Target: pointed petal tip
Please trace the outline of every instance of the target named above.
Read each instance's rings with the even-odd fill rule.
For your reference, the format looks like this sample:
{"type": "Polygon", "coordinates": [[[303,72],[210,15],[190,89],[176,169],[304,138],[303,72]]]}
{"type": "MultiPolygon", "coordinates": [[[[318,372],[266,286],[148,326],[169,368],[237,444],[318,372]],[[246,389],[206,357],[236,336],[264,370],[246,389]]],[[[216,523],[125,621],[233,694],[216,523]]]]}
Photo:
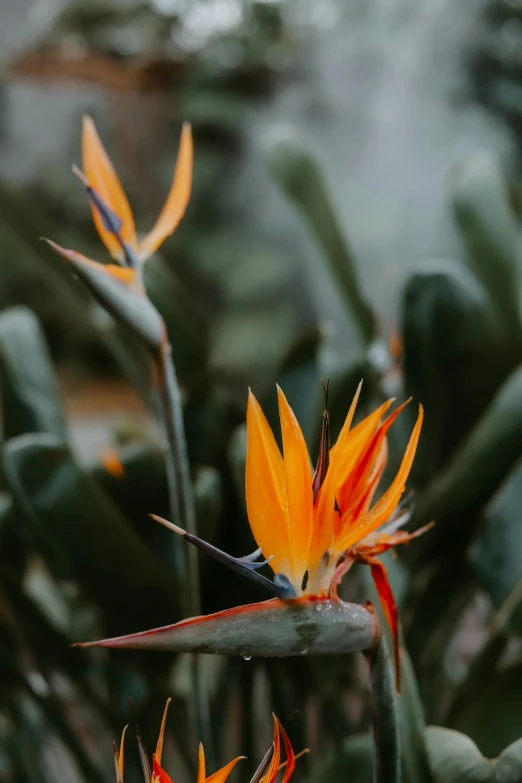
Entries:
{"type": "Polygon", "coordinates": [[[160,516],[150,513],[149,516],[151,518],[155,521],[172,531],[182,536],[186,536],[186,531],[180,527],[160,516]]]}

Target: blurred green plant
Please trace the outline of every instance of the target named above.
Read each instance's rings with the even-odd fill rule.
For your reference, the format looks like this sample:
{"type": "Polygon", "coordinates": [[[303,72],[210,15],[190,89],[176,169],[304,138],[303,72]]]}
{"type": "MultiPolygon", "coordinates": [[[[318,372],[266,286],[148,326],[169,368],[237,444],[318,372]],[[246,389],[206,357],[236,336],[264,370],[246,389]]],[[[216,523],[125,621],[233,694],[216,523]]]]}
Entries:
{"type": "MultiPolygon", "coordinates": [[[[361,336],[353,354],[341,357],[342,372],[332,380],[331,421],[335,432],[361,377],[365,377],[362,414],[393,392],[422,401],[427,415],[415,470],[411,528],[436,520],[435,529],[403,558],[387,562],[412,662],[402,650],[402,695],[398,700],[390,687],[379,694],[394,717],[385,736],[389,779],[418,783],[522,779],[522,716],[516,700],[521,675],[522,557],[519,511],[522,488],[520,261],[520,225],[500,168],[489,155],[479,154],[454,169],[447,194],[462,241],[462,260],[432,259],[407,276],[399,305],[402,356],[393,350],[369,296],[358,281],[356,252],[349,247],[350,226],[340,226],[325,175],[301,142],[290,135],[270,151],[270,171],[313,231],[322,260],[361,336]]],[[[2,304],[12,301],[17,271],[8,268],[12,259],[45,287],[25,300],[38,311],[46,332],[28,307],[7,308],[0,318],[0,358],[2,421],[2,484],[0,498],[0,754],[9,781],[56,779],[45,760],[52,750],[73,765],[79,780],[106,781],[110,763],[103,753],[125,719],[127,697],[132,694],[139,712],[158,717],[170,691],[178,751],[187,769],[193,771],[193,726],[187,718],[191,691],[189,666],[167,653],[70,650],[72,640],[121,635],[137,628],[180,620],[184,597],[176,583],[171,537],[145,518],[149,511],[169,516],[169,494],[162,456],[164,439],[156,432],[116,447],[123,475],[109,474],[100,460],[82,463],[74,447],[47,344],[56,352],[56,328],[75,336],[85,362],[92,360],[92,346],[111,362],[154,411],[154,384],[147,353],[158,341],[158,320],[148,307],[133,334],[118,321],[103,314],[38,237],[57,234],[19,195],[3,185],[0,191],[2,304]]],[[[265,251],[252,266],[267,273],[242,277],[227,259],[234,244],[215,228],[217,207],[189,231],[176,271],[161,257],[150,259],[144,280],[151,301],[165,322],[180,380],[197,521],[202,536],[233,554],[249,551],[243,492],[245,452],[243,380],[253,378],[271,422],[275,419],[274,401],[265,394],[277,377],[304,426],[310,443],[318,442],[322,402],[319,382],[327,337],[320,323],[295,338],[299,314],[280,307],[289,281],[265,251]],[[186,271],[195,249],[203,249],[208,265],[219,257],[221,275],[232,280],[219,294],[210,278],[186,271]]],[[[202,660],[203,675],[210,690],[210,716],[216,748],[229,748],[236,727],[241,751],[253,756],[271,731],[259,705],[272,705],[286,723],[296,708],[306,713],[290,725],[294,746],[313,748],[295,779],[369,782],[372,764],[365,679],[356,660],[333,657],[327,661],[306,657],[293,660],[202,660]]],[[[237,148],[237,102],[208,103],[203,92],[188,94],[203,130],[237,148]]],[[[203,610],[210,613],[236,603],[237,577],[204,558],[201,576],[203,610]]],[[[368,592],[356,568],[343,589],[343,598],[361,601],[368,592]]],[[[99,296],[99,281],[80,262],[75,269],[99,296]]],[[[391,441],[390,466],[396,468],[406,437],[391,441]]],[[[241,590],[244,602],[264,598],[262,590],[246,584],[241,590]]],[[[222,188],[223,168],[208,168],[222,188]]],[[[147,728],[142,739],[151,748],[154,739],[147,728]]],[[[202,198],[212,205],[212,188],[202,198]]]]}

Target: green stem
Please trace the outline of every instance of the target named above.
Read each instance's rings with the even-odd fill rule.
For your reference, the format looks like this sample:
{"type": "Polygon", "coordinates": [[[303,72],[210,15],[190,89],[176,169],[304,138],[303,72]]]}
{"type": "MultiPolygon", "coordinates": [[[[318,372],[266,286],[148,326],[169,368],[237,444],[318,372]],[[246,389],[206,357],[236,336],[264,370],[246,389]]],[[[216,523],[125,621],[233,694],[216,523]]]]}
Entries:
{"type": "MultiPolygon", "coordinates": [[[[165,338],[162,345],[158,363],[159,389],[167,443],[165,454],[169,501],[173,521],[195,536],[197,532],[195,507],[190,474],[190,466],[185,436],[181,395],[173,362],[170,342],[165,338]]],[[[190,667],[194,702],[194,722],[197,726],[198,737],[203,742],[209,766],[213,766],[214,758],[207,687],[203,680],[202,659],[199,655],[191,655],[190,667]]],[[[180,594],[185,616],[195,616],[201,614],[198,553],[195,547],[183,548],[187,545],[181,540],[182,548],[178,549],[177,558],[182,582],[180,594]]]]}
{"type": "Polygon", "coordinates": [[[374,745],[374,783],[401,783],[402,779],[400,748],[400,732],[394,669],[385,641],[382,635],[375,649],[366,653],[370,668],[370,676],[372,695],[372,730],[374,745]]]}

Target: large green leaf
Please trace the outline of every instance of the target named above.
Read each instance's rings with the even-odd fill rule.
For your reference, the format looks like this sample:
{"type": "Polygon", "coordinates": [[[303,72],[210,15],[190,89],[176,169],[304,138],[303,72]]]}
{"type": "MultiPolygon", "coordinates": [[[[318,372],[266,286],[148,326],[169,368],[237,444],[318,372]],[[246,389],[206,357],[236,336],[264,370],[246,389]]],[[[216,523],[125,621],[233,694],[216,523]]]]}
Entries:
{"type": "MultiPolygon", "coordinates": [[[[513,742],[522,736],[522,711],[520,707],[520,694],[522,690],[522,665],[520,663],[495,673],[490,671],[489,676],[469,695],[466,703],[453,723],[454,728],[470,736],[486,756],[494,757],[499,754],[507,743],[513,742]]],[[[522,776],[522,765],[520,771],[522,776]]]]}
{"type": "Polygon", "coordinates": [[[22,307],[16,307],[3,312],[0,316],[0,365],[2,373],[2,394],[3,436],[4,440],[28,432],[50,432],[67,439],[67,426],[46,343],[38,321],[31,311],[22,307]]]}
{"type": "Polygon", "coordinates": [[[404,375],[406,392],[422,403],[425,409],[425,421],[413,472],[417,485],[422,484],[439,469],[483,411],[494,395],[499,385],[516,364],[503,342],[498,319],[484,289],[468,270],[448,261],[435,261],[410,276],[404,290],[402,319],[405,356],[404,375]]]}
{"type": "Polygon", "coordinates": [[[493,400],[468,436],[442,471],[429,486],[417,502],[412,521],[412,528],[435,519],[436,525],[432,530],[417,542],[411,553],[418,558],[438,546],[440,551],[445,547],[446,551],[450,538],[453,546],[466,544],[480,511],[498,489],[522,454],[522,368],[518,367],[500,388],[493,400]]]}
{"type": "Polygon", "coordinates": [[[429,767],[424,735],[425,722],[423,708],[418,689],[415,673],[410,659],[405,648],[401,647],[400,652],[401,674],[401,694],[398,700],[398,710],[404,783],[432,783],[433,779],[429,767]]]}
{"type": "Polygon", "coordinates": [[[272,175],[288,197],[300,211],[311,229],[322,251],[329,270],[358,329],[362,342],[366,347],[370,345],[375,335],[375,321],[373,313],[363,293],[358,280],[355,260],[338,221],[323,174],[317,161],[309,150],[305,148],[296,136],[290,134],[287,138],[278,140],[269,148],[268,161],[272,175]]]}
{"type": "Polygon", "coordinates": [[[455,216],[466,244],[468,261],[477,276],[483,283],[505,325],[507,338],[513,340],[520,353],[521,326],[518,297],[518,238],[516,221],[510,206],[508,192],[498,161],[490,153],[480,152],[469,158],[454,169],[451,194],[455,216]]]}
{"type": "Polygon", "coordinates": [[[65,445],[55,436],[48,434],[33,434],[12,439],[3,448],[4,467],[14,496],[31,522],[37,536],[50,540],[59,550],[62,561],[69,566],[69,576],[80,581],[109,617],[113,628],[128,629],[130,620],[133,624],[161,617],[164,622],[176,606],[175,580],[154,556],[93,480],[80,470],[65,445]]]}
{"type": "Polygon", "coordinates": [[[520,461],[483,515],[480,529],[471,553],[471,558],[481,583],[487,589],[496,605],[501,605],[522,576],[522,526],[520,522],[520,510],[522,506],[522,464],[520,461]]]}
{"type": "Polygon", "coordinates": [[[475,744],[468,736],[453,730],[436,726],[429,726],[425,731],[430,764],[434,775],[435,783],[519,783],[522,779],[522,739],[507,747],[495,760],[484,758],[475,744]]]}

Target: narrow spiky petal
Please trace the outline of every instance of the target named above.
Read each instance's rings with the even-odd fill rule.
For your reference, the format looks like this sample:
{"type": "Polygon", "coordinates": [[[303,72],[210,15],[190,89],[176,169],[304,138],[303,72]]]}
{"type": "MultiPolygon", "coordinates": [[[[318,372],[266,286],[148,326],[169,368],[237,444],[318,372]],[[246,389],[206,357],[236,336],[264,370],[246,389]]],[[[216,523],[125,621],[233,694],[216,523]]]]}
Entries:
{"type": "Polygon", "coordinates": [[[363,515],[336,543],[336,550],[340,552],[353,546],[377,529],[391,516],[395,509],[405,488],[405,484],[411,468],[415,454],[423,421],[423,409],[420,405],[416,423],[412,432],[399,469],[392,483],[370,511],[363,515]]]}
{"type": "Polygon", "coordinates": [[[115,772],[116,770],[116,783],[123,783],[124,765],[124,745],[125,735],[128,727],[128,723],[124,728],[122,732],[119,749],[119,751],[115,743],[114,744],[115,772]]]}
{"type": "MultiPolygon", "coordinates": [[[[118,177],[101,141],[96,130],[95,124],[89,116],[85,116],[83,120],[82,133],[82,165],[86,179],[107,205],[122,221],[121,234],[123,241],[134,248],[136,244],[136,233],[134,221],[131,209],[118,177]]],[[[95,225],[99,235],[113,258],[122,260],[123,252],[120,244],[112,232],[107,229],[99,212],[91,202],[91,208],[95,225]]]]}
{"type": "Polygon", "coordinates": [[[205,783],[225,783],[229,776],[231,772],[239,760],[246,758],[243,756],[239,756],[231,761],[221,769],[206,778],[205,783]]]}
{"type": "Polygon", "coordinates": [[[184,123],[182,130],[173,182],[165,203],[154,227],[139,244],[138,251],[140,259],[144,260],[154,253],[167,237],[174,232],[182,218],[189,202],[192,184],[193,152],[193,143],[190,123],[184,123]]]}
{"type": "Polygon", "coordinates": [[[255,397],[250,390],[247,409],[247,448],[245,482],[246,502],[249,521],[255,539],[262,550],[265,558],[272,557],[271,566],[275,573],[289,574],[289,535],[288,506],[285,481],[285,470],[282,457],[270,427],[255,397]]]}
{"type": "Polygon", "coordinates": [[[394,647],[394,656],[396,680],[396,687],[397,693],[400,693],[400,672],[398,618],[397,609],[392,590],[389,582],[386,568],[382,562],[374,558],[369,558],[366,562],[370,565],[372,575],[382,608],[392,634],[394,647]]]}
{"type": "Polygon", "coordinates": [[[310,462],[306,445],[301,429],[293,412],[290,407],[282,390],[277,388],[283,447],[286,490],[289,525],[289,539],[290,579],[298,595],[300,592],[308,560],[309,549],[313,526],[313,495],[310,462]]]}
{"type": "MultiPolygon", "coordinates": [[[[360,503],[361,499],[365,494],[378,456],[382,453],[382,449],[385,442],[387,433],[408,402],[405,402],[385,419],[377,428],[363,449],[353,469],[344,480],[337,492],[337,501],[342,514],[347,508],[349,518],[353,511],[360,503]]],[[[341,531],[346,528],[345,515],[339,517],[334,533],[337,537],[341,531]]]]}
{"type": "Polygon", "coordinates": [[[316,502],[313,533],[310,546],[309,565],[312,570],[318,564],[330,545],[332,539],[336,501],[336,484],[337,470],[343,453],[343,449],[349,433],[362,386],[362,381],[356,391],[344,424],[335,447],[332,452],[327,473],[316,502]]]}
{"type": "Polygon", "coordinates": [[[282,735],[285,748],[286,758],[286,767],[282,782],[283,783],[288,783],[295,769],[296,763],[296,757],[289,739],[285,730],[279,721],[279,727],[282,735]]]}
{"type": "Polygon", "coordinates": [[[274,783],[277,777],[280,764],[280,741],[279,722],[275,715],[273,715],[274,727],[274,734],[273,745],[274,751],[266,773],[262,778],[261,783],[274,783]]]}
{"type": "Polygon", "coordinates": [[[206,770],[204,750],[203,744],[200,741],[198,748],[198,768],[197,783],[205,783],[206,777],[206,770]]]}
{"type": "Polygon", "coordinates": [[[169,697],[166,702],[162,719],[162,721],[158,738],[155,755],[159,764],[161,764],[164,738],[168,709],[172,699],[169,697]]]}

